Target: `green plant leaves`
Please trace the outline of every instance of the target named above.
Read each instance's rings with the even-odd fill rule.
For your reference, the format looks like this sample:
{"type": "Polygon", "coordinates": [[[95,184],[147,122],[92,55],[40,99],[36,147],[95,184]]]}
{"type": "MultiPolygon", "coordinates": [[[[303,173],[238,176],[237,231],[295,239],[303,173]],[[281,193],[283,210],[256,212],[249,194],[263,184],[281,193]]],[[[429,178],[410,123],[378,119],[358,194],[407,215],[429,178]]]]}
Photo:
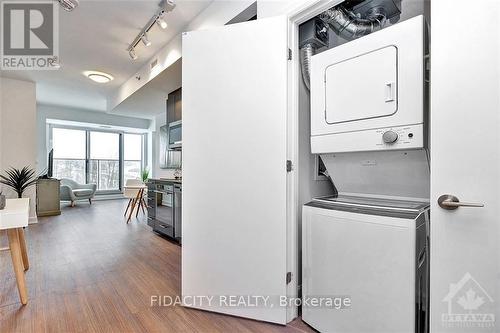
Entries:
{"type": "Polygon", "coordinates": [[[37,178],[35,174],[35,170],[25,165],[21,170],[11,167],[5,171],[5,175],[0,175],[0,183],[12,188],[18,194],[18,198],[21,198],[24,191],[29,187],[37,183],[37,178]]]}

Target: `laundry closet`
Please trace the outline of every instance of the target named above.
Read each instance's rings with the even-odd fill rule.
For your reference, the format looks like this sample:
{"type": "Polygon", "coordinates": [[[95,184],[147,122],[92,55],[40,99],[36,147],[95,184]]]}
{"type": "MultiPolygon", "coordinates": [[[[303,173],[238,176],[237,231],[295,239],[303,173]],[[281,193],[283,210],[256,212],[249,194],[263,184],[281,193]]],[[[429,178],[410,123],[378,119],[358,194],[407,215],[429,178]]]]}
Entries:
{"type": "Polygon", "coordinates": [[[477,29],[494,33],[498,8],[486,13],[481,6],[466,6],[463,0],[422,1],[418,0],[338,0],[305,2],[284,16],[259,17],[254,21],[189,32],[183,34],[183,202],[182,295],[213,296],[229,295],[268,296],[272,306],[250,307],[229,307],[219,303],[192,305],[199,309],[287,325],[298,318],[320,331],[360,332],[376,330],[382,332],[428,332],[429,326],[442,329],[441,314],[451,311],[443,301],[451,283],[459,281],[466,271],[478,276],[493,294],[497,275],[492,273],[499,257],[484,255],[485,248],[494,251],[497,242],[482,243],[498,232],[499,192],[497,182],[500,163],[489,153],[498,149],[497,127],[498,81],[491,71],[491,63],[497,61],[498,40],[477,32],[457,18],[487,15],[477,29]],[[291,302],[281,305],[278,299],[303,300],[319,296],[349,298],[349,309],[306,306],[291,302]],[[465,40],[473,40],[485,53],[467,47],[465,40]],[[482,110],[482,117],[476,117],[475,109],[482,110]],[[430,46],[432,4],[432,51],[430,46]]]}
{"type": "Polygon", "coordinates": [[[429,311],[429,218],[430,172],[428,142],[428,28],[429,20],[424,3],[389,0],[347,1],[327,10],[299,26],[299,49],[302,77],[299,83],[301,143],[298,157],[306,167],[299,169],[300,218],[301,244],[301,292],[304,301],[327,295],[348,299],[349,306],[339,309],[302,305],[302,319],[317,330],[328,332],[365,332],[374,328],[386,332],[427,332],[429,311]]]}

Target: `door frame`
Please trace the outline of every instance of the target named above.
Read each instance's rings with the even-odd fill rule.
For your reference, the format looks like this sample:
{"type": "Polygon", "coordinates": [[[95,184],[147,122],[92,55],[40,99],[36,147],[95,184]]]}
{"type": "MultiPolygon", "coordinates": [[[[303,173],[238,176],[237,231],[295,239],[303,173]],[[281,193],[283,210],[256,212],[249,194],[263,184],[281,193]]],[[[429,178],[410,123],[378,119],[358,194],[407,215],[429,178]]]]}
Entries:
{"type": "MultiPolygon", "coordinates": [[[[292,277],[291,281],[287,286],[287,294],[289,298],[296,299],[299,294],[298,276],[302,273],[298,271],[299,251],[298,237],[299,233],[298,227],[299,223],[299,179],[298,175],[299,167],[299,82],[302,78],[298,45],[299,41],[299,25],[318,15],[326,10],[343,2],[345,0],[316,0],[298,6],[292,11],[287,14],[288,34],[288,47],[292,53],[292,59],[288,63],[288,104],[289,106],[287,114],[287,159],[292,161],[292,171],[287,173],[287,262],[288,272],[292,272],[292,277]]],[[[290,303],[287,307],[287,323],[298,317],[298,306],[290,303]]]]}

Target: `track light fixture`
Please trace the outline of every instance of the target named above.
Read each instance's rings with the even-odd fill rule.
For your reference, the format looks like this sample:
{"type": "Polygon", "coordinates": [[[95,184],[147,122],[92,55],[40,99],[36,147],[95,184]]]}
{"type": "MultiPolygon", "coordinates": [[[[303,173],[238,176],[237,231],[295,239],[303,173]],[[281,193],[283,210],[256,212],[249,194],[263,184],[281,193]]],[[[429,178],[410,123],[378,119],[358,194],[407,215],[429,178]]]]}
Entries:
{"type": "Polygon", "coordinates": [[[146,32],[142,35],[141,40],[146,47],[150,46],[151,44],[151,42],[148,37],[146,32]]]}
{"type": "Polygon", "coordinates": [[[138,58],[137,53],[136,55],[135,48],[134,50],[133,48],[129,50],[129,55],[132,60],[137,60],[138,58]]]}
{"type": "Polygon", "coordinates": [[[75,9],[79,4],[79,0],[58,0],[59,3],[64,10],[69,12],[75,9]]]}
{"type": "Polygon", "coordinates": [[[165,29],[169,26],[168,25],[167,23],[163,18],[159,17],[158,17],[156,21],[156,22],[160,28],[165,29]]]}
{"type": "MultiPolygon", "coordinates": [[[[136,46],[141,42],[146,46],[150,46],[151,42],[148,37],[147,34],[155,24],[156,24],[163,29],[165,29],[169,26],[164,18],[165,14],[172,11],[176,6],[173,0],[162,0],[159,4],[159,8],[152,18],[148,22],[143,28],[130,45],[127,50],[131,59],[136,60],[138,57],[135,51],[136,46]]],[[[62,1],[78,1],[76,0],[59,0],[62,1]]]]}

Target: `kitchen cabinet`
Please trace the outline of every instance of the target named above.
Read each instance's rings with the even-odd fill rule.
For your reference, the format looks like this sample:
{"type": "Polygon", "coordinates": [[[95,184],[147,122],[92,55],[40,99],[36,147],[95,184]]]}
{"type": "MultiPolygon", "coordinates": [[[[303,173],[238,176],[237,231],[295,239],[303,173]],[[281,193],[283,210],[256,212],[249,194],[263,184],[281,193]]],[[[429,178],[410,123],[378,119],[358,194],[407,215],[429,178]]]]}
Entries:
{"type": "Polygon", "coordinates": [[[168,95],[167,104],[167,124],[173,122],[178,121],[182,119],[182,88],[179,88],[168,95]]]}

